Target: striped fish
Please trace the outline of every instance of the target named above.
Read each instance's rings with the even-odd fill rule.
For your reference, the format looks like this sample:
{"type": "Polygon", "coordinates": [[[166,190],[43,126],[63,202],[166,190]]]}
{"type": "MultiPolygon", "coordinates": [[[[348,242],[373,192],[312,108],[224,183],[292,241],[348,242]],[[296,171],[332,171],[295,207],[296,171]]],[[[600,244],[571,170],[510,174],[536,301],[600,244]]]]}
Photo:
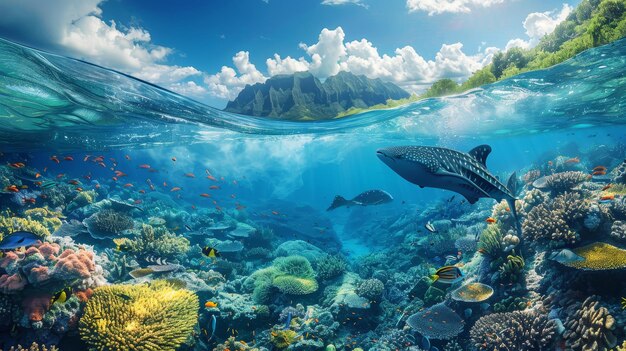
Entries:
{"type": "Polygon", "coordinates": [[[162,265],[168,265],[169,263],[166,259],[159,257],[151,255],[149,255],[144,258],[144,260],[147,262],[151,264],[162,265]]]}
{"type": "Polygon", "coordinates": [[[459,282],[463,280],[464,276],[462,272],[458,267],[454,266],[445,266],[438,269],[435,274],[431,277],[435,282],[438,281],[445,284],[453,284],[459,282]]]}

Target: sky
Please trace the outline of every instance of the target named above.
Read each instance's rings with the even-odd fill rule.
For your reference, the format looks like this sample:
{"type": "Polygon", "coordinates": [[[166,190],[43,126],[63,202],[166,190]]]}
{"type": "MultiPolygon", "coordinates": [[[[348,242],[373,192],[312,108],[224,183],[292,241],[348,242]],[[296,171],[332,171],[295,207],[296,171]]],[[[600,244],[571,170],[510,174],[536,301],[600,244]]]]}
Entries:
{"type": "Polygon", "coordinates": [[[450,78],[460,81],[491,62],[494,53],[514,47],[531,47],[563,20],[581,0],[449,0],[193,0],[176,2],[157,0],[60,0],[50,1],[28,0],[0,0],[0,37],[48,51],[85,60],[132,75],[215,107],[222,108],[248,84],[261,83],[273,75],[308,71],[322,80],[343,70],[395,83],[407,91],[419,93],[440,78],[450,78]]]}

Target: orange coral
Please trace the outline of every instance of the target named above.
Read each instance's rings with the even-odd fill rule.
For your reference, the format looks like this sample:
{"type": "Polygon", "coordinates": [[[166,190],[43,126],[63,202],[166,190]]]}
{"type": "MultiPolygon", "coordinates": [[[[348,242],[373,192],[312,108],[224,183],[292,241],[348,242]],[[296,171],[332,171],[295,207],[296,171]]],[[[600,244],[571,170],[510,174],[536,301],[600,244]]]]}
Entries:
{"type": "Polygon", "coordinates": [[[44,314],[48,311],[50,307],[51,295],[45,293],[37,292],[24,297],[22,300],[22,306],[25,313],[31,321],[39,321],[43,320],[44,314]]]}
{"type": "Polygon", "coordinates": [[[87,290],[76,291],[75,294],[75,296],[82,302],[87,302],[89,298],[93,295],[93,289],[89,288],[85,289],[87,290]]]}
{"type": "Polygon", "coordinates": [[[81,278],[88,278],[95,269],[96,265],[95,265],[93,253],[79,248],[78,253],[71,249],[67,249],[58,257],[58,261],[55,265],[55,272],[63,273],[72,276],[77,276],[81,278]]]}

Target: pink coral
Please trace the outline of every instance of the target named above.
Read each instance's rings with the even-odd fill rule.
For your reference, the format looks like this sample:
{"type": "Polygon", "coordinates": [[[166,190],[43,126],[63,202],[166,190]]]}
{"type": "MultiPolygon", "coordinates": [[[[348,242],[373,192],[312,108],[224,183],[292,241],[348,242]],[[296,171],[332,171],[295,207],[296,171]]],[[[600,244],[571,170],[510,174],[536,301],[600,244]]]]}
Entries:
{"type": "Polygon", "coordinates": [[[31,269],[29,273],[29,282],[34,283],[34,284],[43,282],[51,278],[49,270],[47,266],[39,266],[31,269]]]}
{"type": "Polygon", "coordinates": [[[25,313],[31,321],[39,321],[43,320],[44,314],[49,310],[50,306],[51,299],[52,295],[45,293],[38,292],[30,295],[26,296],[22,299],[22,306],[25,313]]]}
{"type": "Polygon", "coordinates": [[[81,249],[76,252],[71,249],[67,249],[58,257],[58,261],[55,266],[55,273],[59,273],[71,277],[79,277],[84,279],[89,277],[95,270],[94,256],[92,252],[81,249]]]}
{"type": "Polygon", "coordinates": [[[41,244],[38,248],[39,252],[43,255],[44,258],[48,259],[52,259],[58,254],[60,250],[60,246],[58,244],[54,243],[46,243],[48,242],[41,244]]]}
{"type": "Polygon", "coordinates": [[[12,275],[5,274],[0,277],[0,289],[3,293],[8,294],[15,293],[19,291],[23,290],[27,283],[27,280],[23,278],[20,274],[17,273],[12,275]]]}
{"type": "Polygon", "coordinates": [[[5,257],[0,260],[0,267],[2,268],[6,268],[10,265],[15,263],[16,262],[20,259],[20,257],[16,252],[12,251],[9,251],[5,253],[5,257]]]}

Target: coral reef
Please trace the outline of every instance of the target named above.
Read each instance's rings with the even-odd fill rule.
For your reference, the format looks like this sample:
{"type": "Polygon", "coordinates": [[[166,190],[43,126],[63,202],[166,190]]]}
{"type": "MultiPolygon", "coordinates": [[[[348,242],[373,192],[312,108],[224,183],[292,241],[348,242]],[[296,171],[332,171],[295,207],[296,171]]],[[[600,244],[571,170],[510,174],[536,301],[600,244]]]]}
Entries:
{"type": "Polygon", "coordinates": [[[580,247],[572,250],[573,253],[583,258],[583,260],[576,260],[563,263],[568,266],[586,270],[601,270],[622,269],[626,267],[626,250],[618,248],[610,244],[599,242],[580,247]]]}
{"type": "Polygon", "coordinates": [[[597,296],[589,296],[582,304],[576,303],[569,307],[567,312],[568,316],[564,323],[565,330],[563,337],[570,349],[575,351],[600,350],[608,350],[616,346],[617,342],[613,332],[615,328],[615,319],[609,313],[605,307],[601,307],[597,296]]]}
{"type": "Polygon", "coordinates": [[[556,337],[557,331],[557,325],[553,320],[549,320],[545,314],[537,311],[516,311],[514,312],[496,313],[484,316],[478,319],[470,331],[471,341],[475,348],[479,350],[517,350],[521,351],[542,350],[547,350],[556,337]]]}
{"type": "Polygon", "coordinates": [[[60,350],[53,345],[49,347],[45,345],[39,345],[35,342],[34,342],[27,348],[25,348],[20,345],[16,346],[17,347],[13,346],[7,350],[10,351],[58,351],[60,350]]]}
{"type": "Polygon", "coordinates": [[[198,297],[187,290],[175,288],[163,281],[154,281],[149,285],[114,285],[97,288],[85,307],[84,316],[80,319],[79,328],[81,338],[91,347],[99,350],[118,351],[131,349],[141,351],[174,350],[187,340],[191,334],[197,319],[198,297]]]}
{"type": "Polygon", "coordinates": [[[125,214],[110,209],[106,209],[92,215],[83,222],[92,236],[93,237],[98,239],[113,238],[120,236],[125,231],[133,228],[134,223],[131,217],[125,214]]]}
{"type": "Polygon", "coordinates": [[[461,317],[443,303],[440,303],[410,316],[406,322],[412,329],[414,329],[421,334],[431,339],[451,339],[463,331],[464,326],[464,322],[461,317]]]}
{"type": "Polygon", "coordinates": [[[378,300],[382,295],[385,287],[383,282],[376,278],[367,279],[362,281],[357,285],[356,290],[357,295],[364,297],[370,300],[378,300]]]}
{"type": "Polygon", "coordinates": [[[325,255],[317,261],[316,270],[317,268],[317,277],[322,280],[325,280],[335,278],[341,275],[346,271],[347,265],[346,261],[342,258],[336,255],[325,255]]]}

